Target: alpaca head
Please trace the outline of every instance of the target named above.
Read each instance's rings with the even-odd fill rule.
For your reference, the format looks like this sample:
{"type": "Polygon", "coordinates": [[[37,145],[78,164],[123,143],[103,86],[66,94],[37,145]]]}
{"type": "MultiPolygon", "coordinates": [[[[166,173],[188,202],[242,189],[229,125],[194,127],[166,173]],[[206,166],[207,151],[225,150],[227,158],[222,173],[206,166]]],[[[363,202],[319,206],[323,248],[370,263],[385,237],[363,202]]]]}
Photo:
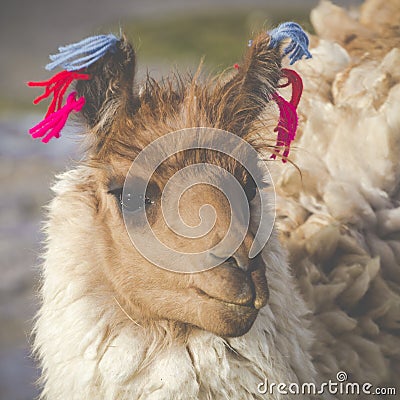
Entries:
{"type": "MultiPolygon", "coordinates": [[[[265,263],[259,254],[249,257],[256,229],[247,223],[245,216],[248,211],[251,220],[262,195],[259,186],[264,174],[257,160],[248,148],[260,150],[260,143],[257,131],[262,123],[261,116],[271,99],[281,76],[281,48],[270,46],[270,37],[263,32],[252,42],[238,71],[228,78],[220,77],[200,83],[198,75],[185,78],[178,76],[158,82],[148,77],[141,87],[135,80],[135,53],[125,38],[118,42],[116,50],[88,68],[91,80],[77,82],[76,91],[87,99],[82,113],[88,128],[87,139],[88,147],[86,163],[93,172],[91,180],[81,186],[96,214],[93,228],[96,232],[95,247],[99,268],[113,295],[130,315],[141,324],[159,319],[175,321],[186,326],[195,326],[222,336],[239,336],[247,332],[254,322],[259,310],[268,302],[268,288],[265,263]],[[224,152],[199,147],[181,151],[166,158],[146,180],[141,168],[130,168],[132,163],[148,145],[172,132],[194,127],[202,127],[230,132],[245,143],[239,150],[252,171],[224,152]],[[144,225],[143,214],[155,236],[176,253],[202,253],[210,263],[205,269],[184,257],[168,258],[168,265],[175,265],[174,270],[157,265],[134,246],[128,232],[141,232],[144,225]],[[175,222],[180,223],[189,231],[210,222],[212,227],[194,237],[173,231],[175,222]],[[244,196],[231,196],[231,205],[221,188],[229,186],[227,175],[233,177],[244,196]],[[229,231],[231,236],[221,246],[217,246],[229,231]],[[165,210],[171,210],[170,222],[165,220],[165,210]],[[204,163],[214,168],[203,170],[199,165],[204,163]],[[128,175],[130,183],[123,188],[128,175]],[[239,243],[235,243],[235,237],[240,237],[239,243]],[[167,183],[174,177],[174,184],[167,183]]],[[[168,145],[180,147],[176,137],[168,145]]],[[[199,135],[207,143],[207,134],[200,130],[199,135]]]]}

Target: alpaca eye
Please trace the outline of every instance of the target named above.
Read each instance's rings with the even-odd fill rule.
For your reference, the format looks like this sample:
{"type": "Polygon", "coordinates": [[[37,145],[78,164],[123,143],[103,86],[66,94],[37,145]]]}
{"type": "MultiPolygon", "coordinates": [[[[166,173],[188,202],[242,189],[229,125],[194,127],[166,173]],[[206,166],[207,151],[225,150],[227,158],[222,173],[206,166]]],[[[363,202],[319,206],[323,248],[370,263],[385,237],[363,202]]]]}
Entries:
{"type": "Polygon", "coordinates": [[[120,208],[130,212],[134,212],[140,210],[147,205],[155,204],[154,202],[150,197],[142,195],[143,194],[129,193],[130,192],[124,193],[122,188],[117,188],[119,189],[110,190],[109,193],[113,194],[116,198],[119,204],[120,208]]]}
{"type": "Polygon", "coordinates": [[[127,193],[125,194],[121,194],[121,198],[120,202],[124,210],[131,212],[137,211],[142,209],[143,208],[147,205],[154,204],[154,201],[153,201],[148,197],[141,194],[131,193],[127,193]]]}
{"type": "Polygon", "coordinates": [[[262,190],[269,187],[270,186],[268,182],[262,180],[262,181],[257,184],[251,175],[249,174],[247,178],[246,182],[244,186],[244,190],[247,198],[250,203],[254,198],[257,192],[257,190],[262,190]]]}
{"type": "Polygon", "coordinates": [[[249,202],[253,200],[256,194],[257,188],[257,187],[256,183],[251,175],[249,175],[244,186],[244,190],[247,198],[249,202]]]}

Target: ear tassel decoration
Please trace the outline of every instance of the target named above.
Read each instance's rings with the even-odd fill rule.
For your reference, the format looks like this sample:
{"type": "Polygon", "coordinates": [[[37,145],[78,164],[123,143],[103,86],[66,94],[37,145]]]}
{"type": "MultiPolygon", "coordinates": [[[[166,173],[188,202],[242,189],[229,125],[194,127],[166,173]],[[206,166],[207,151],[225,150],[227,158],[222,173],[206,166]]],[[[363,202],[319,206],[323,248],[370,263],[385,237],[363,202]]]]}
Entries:
{"type": "Polygon", "coordinates": [[[53,98],[48,108],[45,118],[52,114],[60,109],[66,92],[71,84],[75,80],[87,80],[91,77],[87,74],[80,74],[75,72],[63,71],[53,76],[50,80],[39,82],[28,82],[28,86],[33,87],[45,87],[44,93],[36,98],[33,102],[35,105],[47,98],[53,93],[53,98]]]}
{"type": "Polygon", "coordinates": [[[64,99],[66,93],[73,81],[80,80],[89,80],[91,76],[80,71],[94,63],[102,57],[109,51],[115,51],[116,43],[120,40],[114,35],[103,35],[93,36],[76,43],[60,47],[58,54],[49,56],[52,62],[45,66],[48,71],[60,66],[65,69],[48,80],[40,82],[28,82],[28,86],[33,87],[44,87],[44,93],[36,98],[32,103],[37,104],[48,97],[53,96],[44,119],[29,131],[33,138],[42,138],[42,142],[48,143],[51,138],[60,138],[60,132],[64,127],[71,112],[79,112],[85,104],[84,96],[76,100],[76,92],[72,92],[68,97],[64,106],[62,106],[64,99]]]}
{"type": "Polygon", "coordinates": [[[108,51],[114,48],[119,39],[115,35],[111,34],[109,35],[100,35],[87,38],[77,43],[59,47],[59,53],[49,57],[53,62],[46,65],[46,70],[52,70],[57,67],[60,66],[68,71],[73,71],[82,69],[87,67],[95,62],[105,55],[108,51]]]}
{"type": "MultiPolygon", "coordinates": [[[[274,160],[280,152],[280,148],[284,148],[282,155],[282,162],[286,163],[289,154],[291,142],[295,139],[298,123],[297,107],[301,97],[303,89],[303,85],[301,77],[295,71],[288,69],[282,69],[282,76],[287,79],[287,83],[280,85],[279,89],[291,85],[292,87],[292,93],[290,101],[286,100],[276,92],[272,96],[273,100],[277,103],[280,115],[278,124],[274,131],[278,133],[275,152],[270,156],[274,160]]],[[[292,22],[286,22],[269,32],[270,38],[270,47],[273,48],[279,45],[281,41],[290,39],[290,44],[284,49],[284,56],[289,55],[290,65],[304,57],[309,60],[312,56],[308,49],[309,41],[308,37],[299,24],[292,22]]]]}
{"type": "Polygon", "coordinates": [[[290,65],[292,65],[297,61],[305,56],[307,60],[312,57],[312,56],[308,49],[309,43],[308,37],[299,24],[292,22],[285,22],[280,25],[276,28],[269,32],[270,38],[270,47],[273,48],[277,46],[280,42],[287,39],[291,40],[290,44],[286,47],[284,51],[284,55],[289,55],[290,65]]]}
{"type": "Polygon", "coordinates": [[[32,136],[32,138],[39,138],[43,137],[42,142],[47,144],[52,137],[59,138],[60,136],[60,132],[64,126],[71,112],[79,112],[85,104],[85,100],[83,96],[76,101],[76,92],[72,92],[68,97],[65,105],[57,111],[49,115],[43,120],[35,126],[28,131],[32,136]]]}
{"type": "Polygon", "coordinates": [[[296,110],[300,100],[303,88],[302,78],[294,71],[287,69],[282,69],[283,77],[287,78],[287,83],[280,85],[279,88],[283,88],[292,85],[292,93],[290,101],[286,100],[276,92],[272,96],[273,100],[277,103],[280,115],[278,124],[274,131],[278,132],[275,152],[270,156],[273,160],[280,152],[279,146],[284,148],[282,156],[282,162],[286,164],[291,142],[295,139],[298,125],[298,116],[296,110]]]}
{"type": "Polygon", "coordinates": [[[287,69],[282,69],[281,71],[284,78],[287,78],[287,83],[279,85],[278,87],[280,88],[284,88],[290,86],[288,85],[292,85],[292,94],[290,102],[296,109],[300,101],[303,89],[303,83],[301,78],[299,74],[293,70],[287,69]]]}
{"type": "MultiPolygon", "coordinates": [[[[276,146],[279,147],[284,147],[282,162],[285,163],[287,162],[287,158],[289,154],[290,148],[290,144],[294,139],[296,134],[298,123],[298,118],[297,114],[296,109],[293,105],[277,93],[273,93],[273,99],[277,104],[279,108],[280,114],[279,121],[277,126],[273,131],[278,132],[276,146]]],[[[270,158],[274,160],[281,151],[277,148],[270,158]]]]}

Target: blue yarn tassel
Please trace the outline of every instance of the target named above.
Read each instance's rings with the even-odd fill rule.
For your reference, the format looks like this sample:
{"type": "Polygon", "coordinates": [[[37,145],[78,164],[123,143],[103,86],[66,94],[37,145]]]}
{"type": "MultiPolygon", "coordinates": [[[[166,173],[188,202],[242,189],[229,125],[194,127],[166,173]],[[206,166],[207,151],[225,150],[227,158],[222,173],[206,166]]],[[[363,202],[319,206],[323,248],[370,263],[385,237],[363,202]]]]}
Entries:
{"type": "Polygon", "coordinates": [[[89,66],[105,55],[110,49],[112,52],[116,44],[119,40],[115,35],[111,34],[107,35],[101,35],[89,37],[79,42],[65,46],[59,47],[59,54],[49,56],[52,62],[46,65],[46,70],[52,70],[59,66],[68,71],[80,70],[89,66]]]}
{"type": "Polygon", "coordinates": [[[291,43],[285,48],[284,55],[289,55],[290,65],[294,64],[297,60],[300,60],[304,55],[307,59],[313,57],[312,56],[308,49],[309,41],[308,37],[299,24],[292,22],[286,22],[269,32],[270,38],[270,47],[276,47],[283,39],[290,39],[291,43]]]}

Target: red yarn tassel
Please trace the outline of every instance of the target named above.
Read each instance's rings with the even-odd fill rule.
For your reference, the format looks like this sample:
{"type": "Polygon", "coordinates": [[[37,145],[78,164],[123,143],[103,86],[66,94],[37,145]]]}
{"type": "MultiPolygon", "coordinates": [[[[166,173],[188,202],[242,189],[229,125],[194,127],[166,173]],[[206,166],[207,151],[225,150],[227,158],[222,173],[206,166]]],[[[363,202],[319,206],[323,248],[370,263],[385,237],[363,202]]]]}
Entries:
{"type": "Polygon", "coordinates": [[[73,92],[68,96],[66,104],[55,112],[45,117],[46,118],[28,131],[32,136],[32,138],[36,138],[43,137],[42,142],[44,143],[48,143],[48,141],[54,137],[59,138],[60,136],[60,132],[65,125],[67,120],[69,116],[72,111],[79,112],[85,104],[85,100],[83,96],[76,101],[76,92],[73,92]]]}
{"type": "MultiPolygon", "coordinates": [[[[298,124],[298,117],[296,109],[299,103],[302,94],[303,86],[302,79],[295,71],[287,69],[282,69],[283,76],[288,79],[287,83],[280,85],[279,88],[287,87],[287,86],[292,85],[292,93],[290,103],[277,93],[274,93],[272,97],[277,104],[279,108],[280,115],[278,124],[274,131],[278,133],[276,147],[284,147],[282,162],[287,162],[287,158],[289,154],[291,142],[294,140],[297,130],[298,124]]],[[[273,160],[280,153],[280,149],[276,148],[274,154],[270,155],[273,160]]]]}
{"type": "Polygon", "coordinates": [[[77,72],[71,71],[63,71],[51,77],[48,81],[36,82],[28,82],[28,86],[35,87],[45,87],[44,93],[36,98],[32,103],[37,104],[44,99],[49,97],[53,92],[53,98],[48,108],[45,118],[56,112],[61,109],[62,103],[66,92],[71,84],[75,80],[87,80],[91,77],[87,74],[82,74],[77,72]]]}
{"type": "Polygon", "coordinates": [[[298,105],[302,94],[303,88],[303,84],[302,80],[300,76],[296,71],[288,69],[282,69],[281,72],[282,70],[283,77],[288,79],[288,82],[277,87],[282,88],[292,85],[292,96],[290,102],[293,106],[294,105],[296,109],[298,105]]]}
{"type": "MultiPolygon", "coordinates": [[[[274,131],[278,132],[276,146],[279,147],[284,147],[282,162],[286,162],[289,154],[291,142],[294,140],[296,134],[298,123],[298,118],[295,106],[276,93],[273,93],[273,100],[277,103],[280,112],[280,116],[278,124],[274,131]]],[[[275,153],[271,155],[271,159],[275,159],[278,153],[280,153],[280,149],[275,149],[275,153]]]]}

